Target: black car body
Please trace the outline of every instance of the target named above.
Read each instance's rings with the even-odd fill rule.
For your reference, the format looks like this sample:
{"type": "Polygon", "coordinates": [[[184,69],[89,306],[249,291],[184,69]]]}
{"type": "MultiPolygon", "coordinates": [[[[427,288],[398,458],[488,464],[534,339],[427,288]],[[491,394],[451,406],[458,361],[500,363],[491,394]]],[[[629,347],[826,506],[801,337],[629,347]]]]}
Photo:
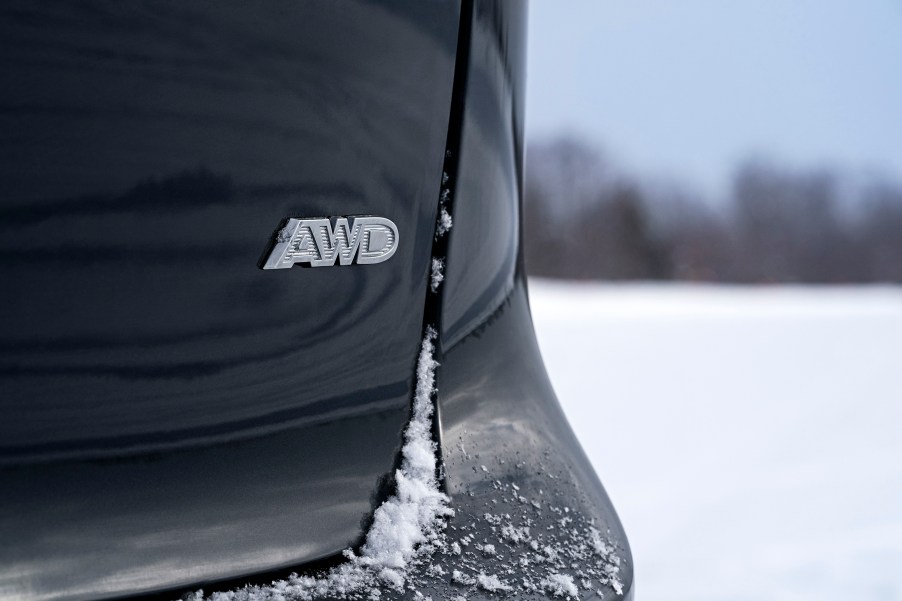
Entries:
{"type": "MultiPolygon", "coordinates": [[[[190,590],[259,592],[294,573],[320,578],[350,561],[340,552],[364,546],[378,508],[396,493],[424,338],[433,341],[437,389],[428,389],[439,469],[434,476],[454,513],[442,516],[443,532],[401,572],[404,584],[375,581],[383,598],[573,597],[572,582],[581,598],[632,598],[630,550],[614,509],[567,424],[548,382],[532,330],[521,251],[525,4],[498,0],[447,0],[204,2],[25,1],[0,6],[0,186],[0,408],[0,597],[33,600],[179,596],[190,590]],[[381,215],[398,226],[398,250],[381,264],[261,270],[287,218],[381,215]]],[[[375,598],[372,587],[345,595],[375,598]]]]}

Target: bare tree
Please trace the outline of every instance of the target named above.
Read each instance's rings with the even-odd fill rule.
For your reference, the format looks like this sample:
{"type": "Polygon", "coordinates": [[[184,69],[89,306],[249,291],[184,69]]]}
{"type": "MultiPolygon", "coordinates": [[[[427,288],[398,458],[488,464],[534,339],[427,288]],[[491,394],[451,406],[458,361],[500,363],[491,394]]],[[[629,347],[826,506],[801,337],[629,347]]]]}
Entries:
{"type": "Polygon", "coordinates": [[[823,169],[792,171],[761,160],[744,162],[735,173],[731,195],[721,203],[722,210],[716,212],[677,185],[655,188],[619,172],[589,145],[566,139],[531,146],[528,152],[525,203],[526,260],[529,273],[550,277],[617,280],[674,279],[737,282],[789,282],[822,283],[879,281],[902,282],[902,187],[883,181],[874,182],[864,191],[846,185],[840,173],[823,169]]]}

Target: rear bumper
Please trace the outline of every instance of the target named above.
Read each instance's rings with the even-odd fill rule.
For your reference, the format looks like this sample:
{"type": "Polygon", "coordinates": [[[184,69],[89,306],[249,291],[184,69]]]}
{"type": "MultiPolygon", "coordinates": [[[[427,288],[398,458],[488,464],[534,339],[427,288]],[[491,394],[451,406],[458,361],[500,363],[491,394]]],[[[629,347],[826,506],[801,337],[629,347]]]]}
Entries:
{"type": "MultiPolygon", "coordinates": [[[[446,351],[439,372],[439,400],[446,483],[456,514],[449,524],[448,540],[470,539],[460,558],[449,562],[449,571],[456,568],[467,574],[497,575],[501,581],[514,587],[512,593],[516,598],[554,596],[545,582],[555,574],[571,579],[578,588],[580,598],[632,599],[633,565],[628,542],[612,504],[568,424],[548,380],[534,336],[524,281],[519,278],[512,294],[483,326],[446,351]]],[[[484,587],[449,583],[469,599],[493,597],[484,587]]]]}

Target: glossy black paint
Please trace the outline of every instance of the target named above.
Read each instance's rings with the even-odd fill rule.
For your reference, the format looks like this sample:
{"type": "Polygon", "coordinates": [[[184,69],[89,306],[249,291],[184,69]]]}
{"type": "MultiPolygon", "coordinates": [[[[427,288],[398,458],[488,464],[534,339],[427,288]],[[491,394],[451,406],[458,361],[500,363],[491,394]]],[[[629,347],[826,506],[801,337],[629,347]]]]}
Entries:
{"type": "MultiPolygon", "coordinates": [[[[0,268],[32,286],[18,290],[17,320],[3,321],[3,369],[24,356],[44,372],[2,371],[2,386],[23,376],[50,383],[46,395],[67,389],[82,403],[87,391],[117,385],[137,396],[124,421],[100,420],[51,404],[42,415],[59,421],[43,430],[28,422],[36,435],[49,437],[56,447],[8,447],[3,450],[0,539],[18,541],[11,549],[0,549],[0,594],[89,598],[161,591],[160,598],[176,598],[185,588],[223,589],[285,576],[353,542],[388,487],[379,488],[399,446],[423,320],[440,325],[438,387],[444,482],[456,513],[450,529],[475,521],[490,506],[508,510],[493,483],[512,483],[594,520],[623,556],[623,596],[607,591],[604,598],[633,599],[632,560],[616,513],[568,425],[547,379],[532,329],[520,250],[525,4],[508,0],[464,0],[463,5],[416,1],[373,5],[349,2],[331,12],[333,4],[267,3],[273,11],[221,9],[212,3],[195,9],[166,4],[182,18],[152,22],[185,29],[150,46],[163,59],[177,39],[195,48],[197,35],[209,43],[250,27],[260,53],[239,77],[257,92],[240,105],[280,108],[240,129],[245,110],[219,126],[195,109],[179,122],[188,131],[162,139],[185,140],[184,157],[211,152],[231,168],[227,194],[213,162],[188,171],[180,183],[162,182],[156,164],[169,161],[156,131],[172,117],[153,118],[136,140],[148,139],[145,155],[118,152],[115,141],[136,139],[120,119],[97,110],[86,125],[67,113],[56,125],[109,133],[107,145],[91,143],[117,167],[106,174],[66,167],[57,185],[87,177],[89,193],[41,193],[0,208],[4,255],[0,268]],[[365,267],[286,270],[276,285],[264,271],[244,269],[245,250],[258,260],[280,219],[299,211],[335,214],[400,210],[413,243],[374,272],[365,267]],[[81,304],[77,274],[95,276],[96,298],[118,321],[85,307],[66,308],[25,355],[40,306],[22,308],[43,283],[71,280],[63,295],[81,304]],[[139,327],[99,291],[121,301],[155,291],[141,301],[154,320],[141,340],[97,338],[89,349],[72,343],[66,327],[139,327]],[[74,252],[76,273],[68,275],[62,259],[52,258],[44,277],[26,269],[47,223],[57,232],[73,218],[80,228],[64,234],[90,250],[74,252]],[[454,223],[446,246],[432,239],[442,166],[450,172],[454,223]],[[427,297],[425,285],[431,251],[448,261],[442,296],[427,297]],[[165,439],[113,437],[102,446],[104,423],[126,431],[152,425],[165,439]],[[451,93],[458,14],[464,14],[462,80],[451,93]],[[241,365],[212,391],[198,384],[223,377],[223,355],[267,367],[261,372],[241,365]],[[153,225],[143,239],[153,253],[126,245],[127,232],[141,217],[153,225]],[[199,242],[193,233],[208,219],[228,233],[223,244],[199,242]],[[123,182],[111,192],[97,191],[131,164],[149,183],[123,182]],[[306,63],[317,82],[316,93],[292,82],[291,71],[306,63]],[[97,375],[83,369],[104,352],[121,369],[97,375]],[[328,38],[351,22],[368,45],[328,38]],[[285,359],[252,356],[252,349],[279,343],[285,359]],[[113,235],[114,251],[94,248],[76,236],[90,234],[96,242],[113,235]],[[198,430],[158,426],[179,423],[183,414],[198,421],[198,430]],[[207,257],[185,262],[182,250],[205,247],[207,257]],[[182,398],[172,415],[154,413],[171,398],[182,398]],[[318,42],[314,47],[287,32],[300,28],[318,42]],[[301,360],[328,348],[321,364],[301,360]],[[197,309],[172,323],[174,308],[197,309]],[[187,365],[195,372],[181,378],[170,369],[187,365]],[[78,443],[67,446],[52,438],[62,432],[78,443]],[[126,578],[99,583],[111,570],[126,578]],[[358,369],[345,369],[347,354],[357,359],[358,369]],[[215,303],[212,317],[202,312],[203,301],[215,303]],[[204,135],[217,138],[215,148],[205,149],[204,135]],[[41,585],[25,595],[23,582],[41,585]],[[247,411],[247,421],[225,419],[247,411]],[[443,158],[446,136],[453,154],[443,158]],[[348,391],[328,397],[321,390],[348,391]]],[[[245,61],[248,46],[240,43],[225,62],[212,58],[197,65],[213,72],[199,78],[183,75],[195,61],[175,60],[164,74],[207,90],[199,97],[227,112],[237,97],[216,73],[245,61]]],[[[44,154],[33,151],[3,173],[3,186],[19,182],[32,165],[32,185],[39,189],[44,154]]],[[[460,594],[450,579],[431,592],[434,599],[460,594]]],[[[554,515],[538,515],[536,531],[555,527],[554,515]]],[[[149,113],[134,113],[130,126],[143,128],[149,113]]],[[[148,13],[133,18],[132,27],[147,28],[148,13]]],[[[76,52],[90,63],[109,53],[76,52]]],[[[470,599],[493,598],[480,590],[466,592],[470,599]]],[[[19,117],[3,108],[4,127],[19,117]]],[[[30,20],[16,13],[13,29],[30,20]]],[[[3,144],[4,160],[16,152],[3,144]]],[[[100,35],[89,27],[86,42],[100,35]]]]}
{"type": "MultiPolygon", "coordinates": [[[[448,541],[457,541],[465,532],[476,541],[494,543],[502,553],[508,552],[496,529],[485,521],[484,514],[526,516],[532,520],[532,531],[540,536],[561,529],[560,516],[549,508],[565,508],[595,525],[620,556],[621,595],[606,586],[601,598],[597,581],[591,590],[580,589],[580,599],[633,600],[633,567],[629,544],[613,506],[567,422],[548,379],[533,331],[522,259],[519,210],[522,194],[522,97],[525,20],[525,4],[503,0],[479,0],[473,3],[466,51],[457,56],[468,61],[464,92],[457,109],[461,127],[454,157],[446,159],[454,224],[445,246],[438,242],[432,250],[446,260],[446,276],[439,301],[427,303],[427,322],[433,319],[440,323],[437,406],[439,410],[443,482],[456,515],[448,520],[448,541]],[[510,497],[511,484],[541,508],[510,497]]],[[[462,567],[452,551],[433,555],[429,563],[443,568],[444,578],[412,577],[420,582],[414,591],[383,590],[381,599],[448,599],[464,595],[471,601],[489,601],[500,597],[477,587],[463,586],[452,581],[452,571],[462,567]]],[[[539,600],[551,598],[544,592],[518,589],[502,598],[539,600]]],[[[486,569],[517,585],[522,574],[492,571],[498,563],[486,569]]],[[[288,571],[253,580],[261,585],[288,576],[288,571]]],[[[235,580],[226,586],[207,588],[206,592],[242,586],[235,580]]],[[[296,570],[316,574],[316,569],[297,566],[296,570]]],[[[526,557],[530,548],[518,549],[526,557]]],[[[513,564],[508,556],[500,564],[513,564]]]]}
{"type": "Polygon", "coordinates": [[[445,287],[443,291],[442,316],[443,346],[448,349],[488,317],[511,292],[519,248],[519,204],[521,199],[525,62],[526,2],[475,2],[470,42],[469,65],[462,123],[461,146],[455,184],[453,213],[454,227],[449,243],[445,287]]]}
{"type": "MultiPolygon", "coordinates": [[[[543,507],[566,507],[595,524],[607,537],[622,560],[620,577],[624,587],[621,595],[606,589],[604,599],[633,599],[633,565],[628,541],[612,504],[562,412],[544,368],[530,316],[522,249],[522,228],[519,209],[522,203],[523,109],[526,16],[524,3],[495,0],[480,0],[474,3],[470,41],[469,64],[453,213],[455,225],[450,237],[442,304],[440,345],[443,353],[437,375],[444,481],[456,514],[449,522],[449,531],[475,523],[475,540],[492,542],[502,549],[497,532],[480,519],[486,512],[518,516],[524,505],[498,490],[515,483],[529,499],[540,501],[543,507]]],[[[531,512],[534,533],[560,529],[559,516],[547,510],[531,512]]],[[[422,593],[444,598],[465,592],[449,581],[446,586],[422,593]]],[[[495,596],[479,589],[465,591],[468,599],[491,599],[495,596]]],[[[546,594],[517,590],[516,598],[541,600],[546,594]]],[[[599,598],[595,590],[580,590],[581,599],[599,598]]]]}
{"type": "Polygon", "coordinates": [[[9,2],[0,8],[0,412],[0,597],[82,599],[136,593],[298,564],[335,553],[358,540],[393,466],[409,404],[421,331],[434,223],[448,126],[460,7],[457,1],[409,1],[126,3],[92,0],[77,3],[9,2]],[[262,271],[257,264],[285,217],[370,214],[391,218],[400,228],[399,251],[379,265],[262,271]]]}
{"type": "MultiPolygon", "coordinates": [[[[535,534],[561,529],[560,517],[547,508],[566,506],[571,513],[594,523],[622,558],[620,577],[624,587],[622,596],[607,587],[603,599],[633,599],[633,566],[628,540],[612,504],[565,418],[545,371],[532,326],[525,280],[521,271],[516,275],[513,291],[478,329],[459,341],[443,358],[439,383],[439,400],[442,412],[443,456],[448,490],[456,513],[449,526],[477,524],[475,539],[498,544],[499,534],[480,519],[485,513],[519,515],[525,503],[499,492],[500,486],[516,485],[524,498],[541,503],[542,510],[530,513],[535,534]]],[[[597,584],[591,590],[580,590],[580,599],[599,599],[597,584]]],[[[517,599],[543,599],[546,595],[518,590],[517,599]]],[[[483,591],[467,592],[468,599],[493,599],[492,595],[483,591]]]]}

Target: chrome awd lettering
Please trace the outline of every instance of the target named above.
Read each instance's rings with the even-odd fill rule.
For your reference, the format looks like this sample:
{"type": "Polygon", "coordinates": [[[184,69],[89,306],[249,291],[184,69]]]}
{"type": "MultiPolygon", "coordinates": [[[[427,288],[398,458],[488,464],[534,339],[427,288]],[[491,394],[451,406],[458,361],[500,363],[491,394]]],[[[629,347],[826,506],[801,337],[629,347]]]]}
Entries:
{"type": "Polygon", "coordinates": [[[337,260],[340,265],[361,264],[376,264],[387,260],[397,251],[398,239],[398,227],[389,219],[372,216],[351,216],[353,217],[307,219],[291,218],[276,236],[276,241],[262,269],[283,269],[292,267],[295,263],[307,263],[313,267],[334,266],[337,260]]]}

